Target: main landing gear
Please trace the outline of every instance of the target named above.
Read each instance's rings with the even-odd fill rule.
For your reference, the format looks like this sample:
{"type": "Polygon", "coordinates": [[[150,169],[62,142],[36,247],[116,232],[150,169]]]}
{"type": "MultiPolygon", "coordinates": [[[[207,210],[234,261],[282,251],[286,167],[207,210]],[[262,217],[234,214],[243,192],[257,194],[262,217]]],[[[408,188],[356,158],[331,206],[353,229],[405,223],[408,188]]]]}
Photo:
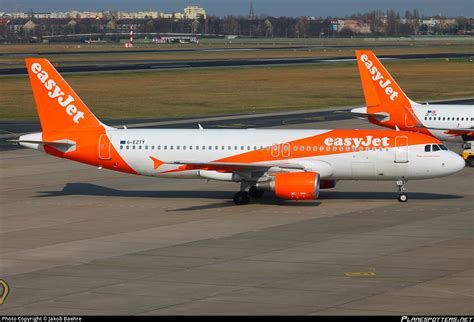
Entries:
{"type": "Polygon", "coordinates": [[[399,180],[397,181],[398,193],[398,201],[401,202],[407,202],[408,198],[407,194],[406,193],[407,189],[406,186],[407,180],[399,180]]]}
{"type": "Polygon", "coordinates": [[[237,192],[234,196],[233,200],[236,205],[245,205],[249,203],[251,197],[254,198],[260,198],[263,196],[264,192],[263,190],[259,190],[254,186],[250,186],[247,193],[246,189],[246,185],[242,185],[241,187],[241,191],[237,192]]]}

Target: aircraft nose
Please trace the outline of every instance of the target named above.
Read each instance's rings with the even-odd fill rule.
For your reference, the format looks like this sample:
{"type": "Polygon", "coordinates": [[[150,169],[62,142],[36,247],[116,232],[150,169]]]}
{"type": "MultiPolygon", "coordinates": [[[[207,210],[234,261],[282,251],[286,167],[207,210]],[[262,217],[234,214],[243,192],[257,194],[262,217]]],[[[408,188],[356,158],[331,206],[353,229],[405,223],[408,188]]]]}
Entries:
{"type": "Polygon", "coordinates": [[[449,172],[451,174],[457,173],[458,172],[465,168],[465,162],[463,158],[457,154],[449,150],[449,154],[445,163],[446,168],[449,172]]]}

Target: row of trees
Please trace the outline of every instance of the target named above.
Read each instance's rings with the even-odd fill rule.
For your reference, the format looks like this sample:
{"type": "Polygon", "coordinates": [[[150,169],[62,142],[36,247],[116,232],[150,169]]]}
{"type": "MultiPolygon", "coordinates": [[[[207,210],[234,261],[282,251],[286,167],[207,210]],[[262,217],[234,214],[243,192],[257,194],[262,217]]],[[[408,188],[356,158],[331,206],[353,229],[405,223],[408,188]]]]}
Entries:
{"type": "Polygon", "coordinates": [[[0,25],[0,36],[6,40],[19,39],[27,40],[34,36],[39,39],[43,36],[74,33],[86,33],[127,32],[131,27],[135,32],[154,33],[193,33],[223,35],[234,35],[254,37],[288,37],[295,38],[318,37],[345,37],[356,36],[361,33],[371,36],[406,36],[422,34],[452,34],[472,32],[472,25],[468,19],[461,17],[455,19],[448,24],[439,24],[439,26],[429,26],[422,24],[422,18],[418,10],[406,11],[403,17],[397,12],[393,10],[385,11],[375,11],[355,14],[341,19],[346,21],[350,20],[352,24],[342,28],[337,24],[340,19],[335,18],[319,19],[304,17],[277,17],[261,16],[251,19],[241,16],[228,16],[222,17],[210,16],[196,20],[161,19],[122,20],[108,19],[77,19],[60,21],[56,19],[32,19],[34,27],[27,30],[28,26],[13,26],[14,22],[26,24],[26,20],[21,22],[9,21],[0,25]]]}

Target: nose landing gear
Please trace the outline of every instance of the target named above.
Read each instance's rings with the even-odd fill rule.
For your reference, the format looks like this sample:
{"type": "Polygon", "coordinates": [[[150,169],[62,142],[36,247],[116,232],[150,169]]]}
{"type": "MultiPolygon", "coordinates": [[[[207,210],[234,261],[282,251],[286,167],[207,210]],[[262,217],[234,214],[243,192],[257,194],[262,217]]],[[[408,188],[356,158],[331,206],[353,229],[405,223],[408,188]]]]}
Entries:
{"type": "Polygon", "coordinates": [[[404,180],[399,180],[397,181],[398,193],[398,201],[401,202],[407,202],[408,198],[408,197],[406,193],[407,189],[406,186],[407,180],[406,180],[402,179],[404,180]]]}

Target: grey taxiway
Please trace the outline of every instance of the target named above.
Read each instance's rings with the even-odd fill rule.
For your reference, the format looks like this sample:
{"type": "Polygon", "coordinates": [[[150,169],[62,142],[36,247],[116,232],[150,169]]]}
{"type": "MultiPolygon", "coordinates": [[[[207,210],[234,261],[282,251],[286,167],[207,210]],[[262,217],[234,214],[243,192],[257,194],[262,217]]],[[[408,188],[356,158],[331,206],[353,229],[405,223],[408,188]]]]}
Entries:
{"type": "MultiPolygon", "coordinates": [[[[408,183],[410,200],[406,203],[396,201],[396,182],[341,181],[335,189],[321,191],[319,200],[312,202],[280,201],[269,195],[246,206],[235,206],[230,198],[239,185],[230,183],[147,178],[102,170],[28,150],[8,150],[0,152],[0,277],[10,285],[10,293],[0,308],[0,315],[21,314],[296,314],[422,314],[474,314],[474,201],[474,169],[468,168],[450,177],[408,183]]],[[[373,128],[365,120],[349,120],[279,125],[286,128],[373,128]]],[[[459,144],[447,144],[459,152],[459,144]]]]}

